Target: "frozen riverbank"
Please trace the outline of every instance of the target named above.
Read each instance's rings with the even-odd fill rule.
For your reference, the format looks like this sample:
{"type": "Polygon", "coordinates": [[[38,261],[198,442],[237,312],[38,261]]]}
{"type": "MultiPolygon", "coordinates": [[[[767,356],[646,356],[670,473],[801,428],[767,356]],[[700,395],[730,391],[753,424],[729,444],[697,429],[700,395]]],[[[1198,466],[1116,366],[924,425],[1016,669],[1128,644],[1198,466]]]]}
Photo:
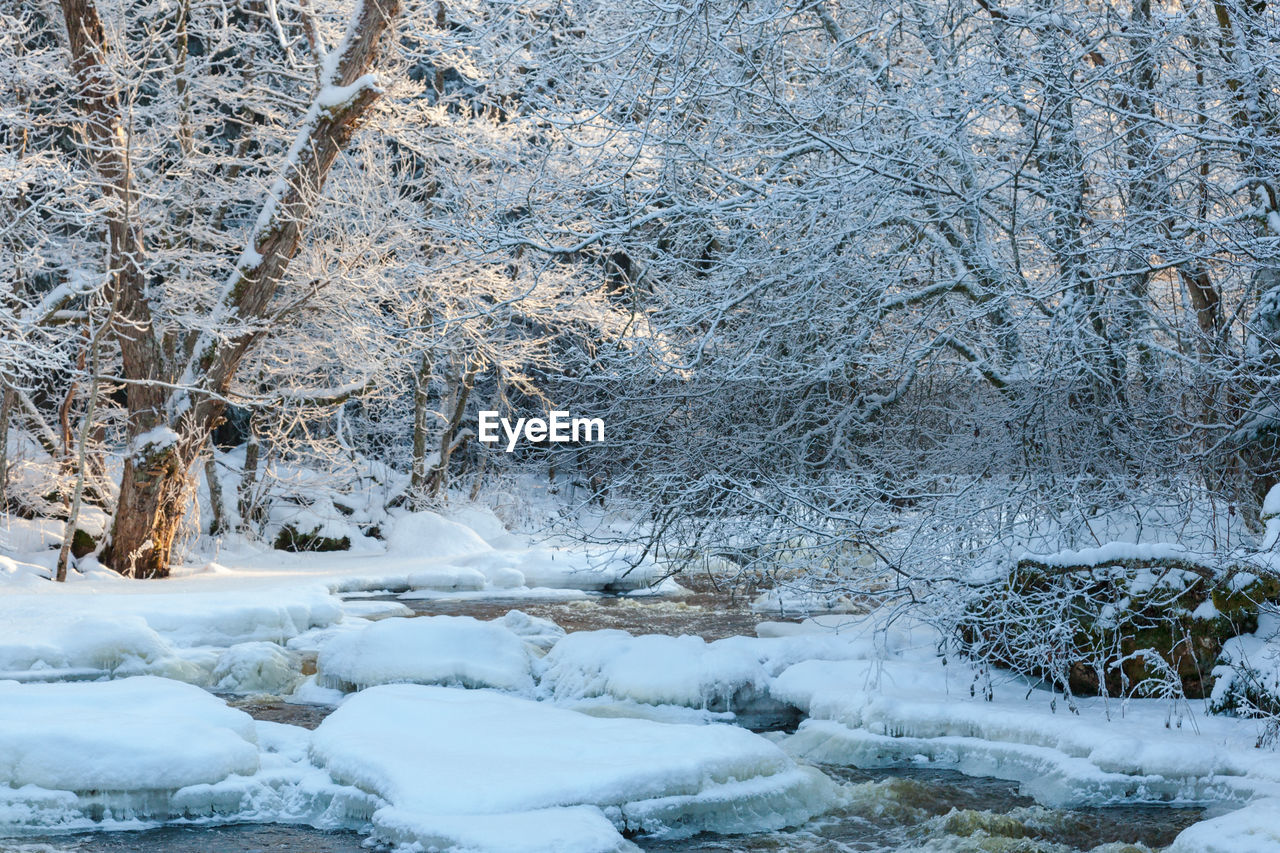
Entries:
{"type": "MultiPolygon", "coordinates": [[[[409,587],[480,607],[577,598],[591,609],[595,589],[617,582],[618,564],[556,576],[557,584],[580,579],[581,588],[504,586],[487,577],[469,592],[450,586],[477,553],[505,568],[544,560],[548,549],[496,548],[432,519],[415,520],[423,543],[448,532],[440,552],[300,556],[263,553],[156,584],[91,573],[63,587],[38,580],[42,555],[9,559],[1,600],[0,833],[14,838],[95,828],[135,829],[167,823],[280,823],[372,833],[385,843],[454,849],[615,850],[703,833],[766,836],[783,828],[860,820],[859,801],[899,795],[832,777],[813,767],[946,771],[1013,781],[1042,810],[1167,806],[1240,810],[1203,819],[1180,833],[1171,850],[1234,853],[1280,849],[1280,777],[1271,752],[1255,748],[1258,723],[1206,714],[1202,703],[1077,701],[1078,715],[1014,678],[995,679],[937,654],[938,638],[927,628],[870,617],[828,616],[798,623],[762,623],[756,637],[639,636],[618,630],[570,630],[515,611],[485,622],[465,616],[414,617],[399,602],[347,597],[354,591],[409,587]],[[194,685],[260,703],[317,702],[316,730],[255,720],[194,685]],[[794,733],[762,737],[727,722],[771,728],[763,719],[802,720],[794,733]]],[[[1003,835],[969,817],[973,833],[938,823],[937,838],[1003,835]]],[[[635,598],[672,616],[679,598],[635,598]]],[[[591,554],[565,549],[565,565],[591,565],[591,554]]],[[[1050,820],[1018,812],[1017,824],[1050,820]]]]}

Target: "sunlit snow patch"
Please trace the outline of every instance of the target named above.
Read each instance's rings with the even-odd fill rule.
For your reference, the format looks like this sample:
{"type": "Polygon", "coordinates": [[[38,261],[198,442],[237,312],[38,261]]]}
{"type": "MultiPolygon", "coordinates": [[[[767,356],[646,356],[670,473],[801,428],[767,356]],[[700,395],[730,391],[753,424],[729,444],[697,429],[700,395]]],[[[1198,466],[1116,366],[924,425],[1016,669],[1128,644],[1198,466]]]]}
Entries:
{"type": "Polygon", "coordinates": [[[766,739],[736,727],[673,725],[633,719],[602,719],[502,694],[412,685],[391,685],[368,689],[346,700],[313,734],[311,756],[340,783],[357,786],[389,802],[372,816],[376,834],[384,841],[433,847],[504,851],[527,850],[598,851],[626,849],[618,830],[679,837],[705,830],[732,833],[763,831],[797,824],[842,802],[843,790],[817,770],[800,767],[766,739]]]}

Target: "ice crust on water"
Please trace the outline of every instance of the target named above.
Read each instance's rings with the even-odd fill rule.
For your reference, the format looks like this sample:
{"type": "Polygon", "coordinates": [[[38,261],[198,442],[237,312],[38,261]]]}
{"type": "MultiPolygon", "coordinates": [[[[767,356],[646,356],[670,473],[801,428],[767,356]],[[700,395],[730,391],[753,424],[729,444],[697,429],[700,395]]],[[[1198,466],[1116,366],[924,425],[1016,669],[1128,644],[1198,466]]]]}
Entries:
{"type": "Polygon", "coordinates": [[[520,637],[526,644],[542,652],[548,651],[566,636],[566,631],[551,620],[529,615],[520,610],[511,610],[499,620],[503,627],[520,637]]]}
{"type": "Polygon", "coordinates": [[[532,547],[519,550],[493,550],[471,554],[455,561],[459,566],[475,568],[499,588],[527,587],[619,592],[644,589],[656,583],[661,573],[659,567],[651,560],[612,550],[577,548],[532,547]]]}
{"type": "Polygon", "coordinates": [[[360,631],[339,634],[322,646],[317,663],[317,685],[341,689],[361,689],[375,685],[406,682],[479,688],[486,687],[528,693],[534,688],[530,650],[523,639],[499,622],[485,622],[466,616],[437,616],[410,618],[389,618],[372,623],[360,631]]]}
{"type": "Polygon", "coordinates": [[[104,828],[138,828],[167,820],[305,823],[323,828],[364,828],[377,803],[368,793],[338,784],[308,760],[309,732],[298,727],[256,721],[197,687],[162,678],[139,677],[94,683],[32,684],[0,683],[0,836],[104,828]]]}
{"type": "Polygon", "coordinates": [[[67,591],[61,587],[41,593],[7,590],[0,597],[0,677],[21,680],[112,677],[153,674],[202,684],[221,649],[248,642],[282,643],[315,627],[335,624],[343,618],[341,603],[321,585],[270,586],[250,589],[191,592],[138,592],[131,582],[120,580],[97,592],[67,591]]]}
{"type": "Polygon", "coordinates": [[[758,657],[715,643],[709,644],[696,636],[632,635],[619,629],[571,633],[554,646],[543,661],[541,688],[557,700],[610,696],[655,705],[677,705],[725,710],[736,702],[740,704],[766,688],[768,676],[758,657]]]}
{"type": "Polygon", "coordinates": [[[192,784],[217,782],[233,774],[251,775],[259,769],[255,724],[249,716],[199,688],[171,680],[146,676],[99,683],[20,684],[0,682],[0,782],[16,788],[28,785],[54,790],[132,792],[181,788],[192,784]]]}
{"type": "Polygon", "coordinates": [[[372,815],[378,836],[394,843],[471,847],[487,850],[623,850],[619,829],[680,837],[707,829],[722,832],[760,831],[799,823],[838,804],[843,790],[816,770],[799,767],[769,740],[736,727],[674,725],[634,719],[602,719],[503,694],[414,685],[388,685],[365,690],[347,699],[312,735],[311,755],[339,783],[353,785],[389,803],[372,815]],[[616,829],[612,835],[603,832],[604,824],[581,807],[591,807],[616,829]]]}
{"type": "Polygon", "coordinates": [[[1230,720],[1198,718],[1199,734],[1189,724],[1182,729],[1164,727],[1167,705],[1130,702],[1122,719],[1117,702],[1113,719],[1108,721],[1100,701],[1078,700],[1082,714],[1053,713],[1046,705],[1021,700],[990,702],[964,694],[948,696],[946,674],[924,661],[850,661],[837,663],[805,662],[791,667],[773,683],[773,694],[806,710],[810,717],[784,745],[789,752],[810,761],[872,767],[928,762],[967,773],[1019,781],[1025,794],[1050,807],[1085,807],[1141,802],[1242,802],[1279,784],[1280,777],[1242,742],[1231,748],[1206,735],[1209,727],[1231,730],[1230,720]]]}
{"type": "Polygon", "coordinates": [[[60,625],[55,624],[25,639],[17,635],[18,625],[10,625],[10,631],[0,631],[0,678],[40,681],[58,679],[155,674],[191,681],[199,677],[200,667],[178,657],[174,648],[138,617],[123,616],[115,620],[96,617],[87,617],[60,625]]]}
{"type": "Polygon", "coordinates": [[[235,780],[245,783],[262,769],[256,726],[251,718],[197,687],[161,678],[141,677],[84,684],[34,684],[0,683],[0,834],[135,825],[178,817],[211,814],[218,808],[239,810],[241,795],[216,797],[211,793],[235,780]]]}
{"type": "Polygon", "coordinates": [[[345,615],[369,619],[393,616],[412,616],[413,612],[408,606],[396,601],[374,600],[344,600],[341,605],[345,615]]]}

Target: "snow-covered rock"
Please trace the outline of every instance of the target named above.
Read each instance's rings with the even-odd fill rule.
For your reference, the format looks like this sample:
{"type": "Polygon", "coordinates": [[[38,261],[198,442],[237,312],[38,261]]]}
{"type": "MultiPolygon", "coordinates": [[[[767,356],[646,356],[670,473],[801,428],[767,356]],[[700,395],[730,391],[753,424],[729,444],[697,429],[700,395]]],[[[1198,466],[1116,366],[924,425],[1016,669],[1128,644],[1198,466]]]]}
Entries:
{"type": "Polygon", "coordinates": [[[219,692],[243,694],[248,693],[261,693],[284,694],[290,693],[302,679],[298,655],[272,643],[257,642],[238,644],[230,647],[219,655],[210,677],[211,689],[219,692]]]}
{"type": "Polygon", "coordinates": [[[387,842],[498,851],[526,850],[605,851],[627,849],[618,830],[679,837],[707,830],[732,833],[766,830],[796,824],[841,802],[842,790],[818,771],[800,767],[766,739],[735,727],[673,725],[634,719],[602,719],[502,694],[410,685],[391,685],[368,689],[349,698],[315,731],[310,754],[339,782],[370,792],[388,803],[372,815],[376,834],[387,842]]]}
{"type": "Polygon", "coordinates": [[[372,623],[358,631],[338,634],[322,646],[317,661],[317,681],[320,686],[350,690],[391,683],[439,684],[472,688],[488,687],[529,693],[533,687],[530,652],[523,639],[498,622],[482,622],[471,617],[435,616],[412,618],[389,618],[372,623]]]}

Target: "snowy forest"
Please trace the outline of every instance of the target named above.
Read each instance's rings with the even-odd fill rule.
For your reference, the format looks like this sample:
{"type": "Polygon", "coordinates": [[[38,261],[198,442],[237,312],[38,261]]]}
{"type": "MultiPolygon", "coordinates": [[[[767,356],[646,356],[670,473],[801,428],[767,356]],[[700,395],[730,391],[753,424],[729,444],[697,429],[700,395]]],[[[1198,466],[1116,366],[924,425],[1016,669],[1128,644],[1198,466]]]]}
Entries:
{"type": "Polygon", "coordinates": [[[1280,15],[1261,0],[0,0],[0,852],[260,850],[254,827],[301,826],[289,850],[759,850],[1280,851],[1280,425],[1280,15]],[[486,417],[526,423],[558,413],[602,424],[586,435],[485,438],[486,417]],[[1106,834],[1083,834],[1079,810],[1107,808],[1106,834]],[[138,830],[133,847],[92,840],[99,829],[138,830]]]}

